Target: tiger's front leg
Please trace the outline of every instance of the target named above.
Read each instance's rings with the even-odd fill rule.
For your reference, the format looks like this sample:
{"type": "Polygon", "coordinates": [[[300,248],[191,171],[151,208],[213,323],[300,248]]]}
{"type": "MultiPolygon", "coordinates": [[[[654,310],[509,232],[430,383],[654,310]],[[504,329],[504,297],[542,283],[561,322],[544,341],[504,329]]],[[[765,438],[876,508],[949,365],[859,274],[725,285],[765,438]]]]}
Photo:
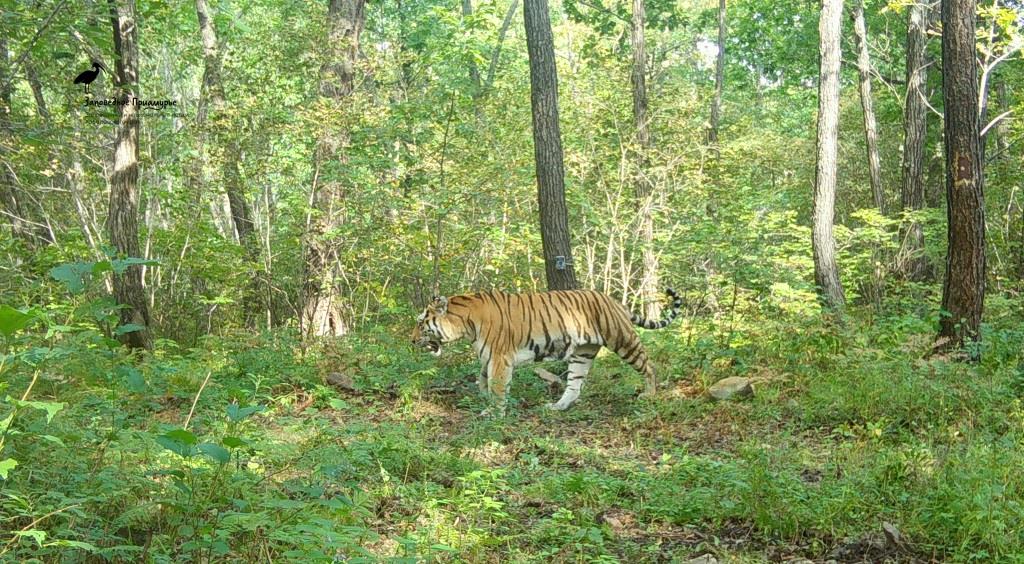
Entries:
{"type": "Polygon", "coordinates": [[[484,410],[481,415],[489,415],[494,414],[501,418],[505,416],[507,404],[507,393],[510,386],[513,369],[512,362],[508,359],[492,358],[486,368],[486,379],[490,397],[491,406],[484,410]]]}
{"type": "Polygon", "coordinates": [[[488,369],[486,365],[482,365],[476,381],[481,395],[486,396],[488,391],[488,369]]]}

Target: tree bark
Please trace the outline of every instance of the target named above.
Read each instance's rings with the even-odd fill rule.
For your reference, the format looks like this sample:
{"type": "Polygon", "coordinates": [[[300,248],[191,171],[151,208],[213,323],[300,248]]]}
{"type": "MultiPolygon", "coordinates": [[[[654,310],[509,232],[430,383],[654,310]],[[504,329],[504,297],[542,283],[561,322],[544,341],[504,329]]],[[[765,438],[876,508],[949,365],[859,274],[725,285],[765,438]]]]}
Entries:
{"type": "Polygon", "coordinates": [[[11,168],[10,148],[15,146],[12,123],[13,68],[10,67],[7,42],[7,29],[2,29],[0,35],[0,204],[4,212],[0,221],[9,225],[12,236],[22,241],[31,248],[34,242],[31,225],[25,215],[18,192],[17,178],[11,168]]]}
{"type": "MultiPolygon", "coordinates": [[[[472,96],[475,101],[482,93],[482,86],[480,73],[474,58],[470,57],[469,62],[469,69],[470,79],[473,86],[472,96]]],[[[471,0],[461,0],[462,14],[464,19],[469,17],[472,15],[473,11],[471,0]]]]}
{"type": "Polygon", "coordinates": [[[574,289],[577,285],[572,261],[570,236],[565,198],[563,155],[558,114],[557,74],[554,55],[554,48],[547,0],[524,0],[524,13],[531,82],[531,104],[541,232],[548,289],[574,289]]]}
{"type": "MultiPolygon", "coordinates": [[[[1001,160],[1006,160],[1008,157],[1009,144],[1008,139],[1008,119],[1004,118],[997,123],[995,127],[996,148],[997,150],[995,158],[1001,160]]],[[[1010,110],[1010,102],[1006,78],[1002,76],[996,80],[995,86],[999,116],[1010,110]]]]}
{"type": "MultiPolygon", "coordinates": [[[[213,112],[213,130],[222,151],[222,178],[228,201],[234,234],[251,262],[256,263],[259,259],[259,243],[256,239],[253,219],[242,185],[240,169],[241,151],[237,140],[233,138],[225,113],[227,102],[222,75],[222,60],[215,25],[206,0],[195,0],[197,17],[203,50],[204,68],[198,123],[200,137],[205,136],[203,129],[207,121],[209,109],[213,112]]],[[[261,305],[254,297],[260,290],[250,285],[245,291],[246,295],[243,299],[245,314],[250,326],[256,322],[261,305]]],[[[202,178],[202,171],[198,171],[199,177],[202,178]]]]}
{"type": "MultiPolygon", "coordinates": [[[[141,258],[138,236],[138,220],[140,193],[138,185],[139,171],[139,123],[136,105],[132,101],[138,94],[138,47],[134,0],[110,0],[115,60],[116,98],[130,102],[119,105],[119,121],[117,126],[107,226],[111,243],[121,257],[141,258]]],[[[126,344],[135,349],[151,348],[150,318],[140,265],[132,265],[121,274],[113,273],[114,298],[124,307],[120,312],[121,325],[129,324],[142,325],[144,329],[127,333],[119,337],[126,344]]]]}
{"type": "MultiPolygon", "coordinates": [[[[927,3],[915,2],[909,6],[906,48],[906,78],[907,88],[904,118],[904,147],[900,201],[902,211],[917,211],[923,209],[925,203],[924,184],[924,154],[927,131],[927,118],[928,111],[926,99],[927,73],[926,49],[930,7],[927,3]]],[[[923,226],[917,221],[911,221],[901,229],[901,252],[898,266],[903,276],[912,281],[924,281],[930,274],[924,251],[923,226]]]]}
{"type": "Polygon", "coordinates": [[[661,310],[658,288],[658,258],[653,246],[653,210],[654,200],[653,187],[647,174],[649,154],[652,144],[648,118],[648,104],[646,80],[645,25],[645,11],[644,0],[633,0],[632,27],[631,39],[632,45],[632,71],[631,75],[634,123],[636,140],[636,166],[634,180],[634,187],[638,214],[642,252],[642,278],[638,289],[646,318],[660,318],[661,310]]]}
{"type": "Polygon", "coordinates": [[[721,101],[724,84],[724,73],[726,26],[726,0],[719,0],[718,19],[718,33],[715,78],[715,91],[711,106],[710,119],[710,126],[707,135],[708,143],[717,149],[719,124],[721,109],[721,101]]]}
{"type": "Polygon", "coordinates": [[[878,144],[878,135],[872,97],[871,68],[864,11],[864,0],[855,0],[853,8],[854,33],[858,54],[857,65],[859,77],[859,87],[863,118],[870,181],[874,204],[884,216],[887,210],[882,182],[882,175],[878,144]]]}
{"type": "MultiPolygon", "coordinates": [[[[304,242],[304,256],[302,326],[305,337],[342,336],[348,331],[343,317],[339,290],[334,282],[339,264],[337,249],[339,245],[332,233],[341,223],[341,208],[345,198],[344,181],[335,173],[319,178],[325,164],[335,161],[341,165],[330,167],[337,171],[343,171],[348,160],[345,150],[350,136],[347,130],[326,128],[321,134],[314,154],[315,172],[310,201],[312,209],[304,242]]],[[[330,105],[341,110],[355,89],[355,70],[360,36],[364,23],[365,0],[331,0],[327,16],[327,39],[325,59],[320,72],[320,96],[330,105]]]]}
{"type": "Polygon", "coordinates": [[[502,23],[496,45],[492,53],[483,87],[484,95],[488,92],[493,84],[504,40],[518,7],[519,0],[513,0],[508,9],[502,23]]]}
{"type": "Polygon", "coordinates": [[[835,243],[833,231],[835,195],[837,174],[840,50],[842,0],[822,0],[822,9],[819,22],[820,46],[819,108],[817,130],[817,157],[813,215],[812,246],[815,269],[815,279],[823,306],[830,311],[841,311],[846,304],[835,255],[835,243]]]}
{"type": "MultiPolygon", "coordinates": [[[[239,241],[251,257],[258,256],[258,250],[252,237],[254,226],[249,208],[242,189],[239,167],[240,151],[237,141],[231,139],[223,113],[226,108],[227,103],[222,76],[222,61],[215,26],[207,4],[205,0],[196,0],[196,8],[203,49],[204,66],[203,87],[214,113],[213,127],[221,141],[224,152],[224,162],[223,177],[231,212],[233,226],[239,241]]],[[[201,103],[202,120],[205,124],[208,116],[206,105],[201,103]]]]}
{"type": "MultiPolygon", "coordinates": [[[[936,347],[940,350],[951,350],[979,340],[986,280],[985,231],[982,144],[980,138],[978,84],[975,29],[976,19],[975,2],[968,0],[943,0],[942,5],[942,51],[945,128],[946,186],[948,229],[948,248],[942,304],[943,313],[936,347]]],[[[967,354],[976,359],[979,353],[976,347],[971,347],[967,354]]]]}

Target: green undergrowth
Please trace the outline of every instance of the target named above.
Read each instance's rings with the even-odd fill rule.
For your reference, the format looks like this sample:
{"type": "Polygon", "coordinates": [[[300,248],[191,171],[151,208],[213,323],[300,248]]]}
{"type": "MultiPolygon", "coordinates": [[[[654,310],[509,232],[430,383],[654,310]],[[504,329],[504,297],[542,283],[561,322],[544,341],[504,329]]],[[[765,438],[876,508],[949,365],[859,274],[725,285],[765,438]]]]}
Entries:
{"type": "Polygon", "coordinates": [[[495,420],[476,416],[487,404],[476,392],[476,366],[467,345],[453,347],[441,360],[409,348],[405,324],[362,328],[333,345],[304,350],[290,333],[208,338],[195,349],[183,350],[166,340],[147,359],[130,358],[89,330],[20,334],[6,341],[0,420],[10,415],[0,460],[11,460],[0,483],[0,558],[13,561],[332,561],[554,562],[681,561],[709,552],[722,561],[753,562],[791,558],[914,561],[1024,561],[1024,374],[1020,347],[1024,334],[1008,303],[990,306],[982,363],[972,365],[926,358],[933,321],[855,311],[840,325],[790,317],[694,319],[642,336],[661,375],[662,389],[654,399],[637,399],[641,378],[613,355],[600,355],[579,403],[566,413],[550,413],[542,407],[560,392],[525,368],[516,373],[509,416],[495,420]],[[708,386],[726,375],[753,378],[756,392],[752,399],[714,404],[704,395],[708,386]],[[901,542],[885,544],[882,523],[898,528],[901,542]],[[351,380],[340,388],[327,383],[331,375],[351,380]],[[17,401],[34,379],[27,402],[17,401]]]}

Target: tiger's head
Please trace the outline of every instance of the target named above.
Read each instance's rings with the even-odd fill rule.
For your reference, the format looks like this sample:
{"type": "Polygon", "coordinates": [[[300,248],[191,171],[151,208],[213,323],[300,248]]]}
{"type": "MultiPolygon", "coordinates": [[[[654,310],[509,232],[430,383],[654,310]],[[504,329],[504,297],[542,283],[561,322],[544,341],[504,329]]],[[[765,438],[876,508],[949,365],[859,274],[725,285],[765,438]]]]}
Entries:
{"type": "Polygon", "coordinates": [[[426,349],[435,356],[440,356],[442,344],[458,340],[463,336],[465,328],[460,316],[449,314],[448,309],[448,298],[442,296],[434,298],[417,318],[417,323],[412,334],[412,344],[426,349]]]}

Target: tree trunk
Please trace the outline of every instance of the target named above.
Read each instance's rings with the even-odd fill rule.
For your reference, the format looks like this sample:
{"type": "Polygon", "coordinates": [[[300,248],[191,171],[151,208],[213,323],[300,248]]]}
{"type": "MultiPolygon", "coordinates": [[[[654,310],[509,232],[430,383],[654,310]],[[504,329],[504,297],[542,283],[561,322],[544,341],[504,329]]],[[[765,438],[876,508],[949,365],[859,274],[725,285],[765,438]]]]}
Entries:
{"type": "MultiPolygon", "coordinates": [[[[906,79],[907,87],[904,122],[904,147],[900,203],[902,211],[918,211],[924,208],[924,154],[927,131],[927,119],[928,109],[926,104],[927,68],[926,53],[927,33],[930,6],[925,3],[914,3],[909,6],[906,48],[906,79]]],[[[922,281],[928,277],[928,265],[924,252],[924,238],[922,225],[917,221],[912,221],[902,228],[899,267],[902,274],[909,280],[922,281]]]]}
{"type": "MultiPolygon", "coordinates": [[[[1009,133],[1008,129],[1008,118],[1003,118],[995,125],[996,151],[995,159],[1006,160],[1008,156],[1009,145],[1008,138],[1009,133]]],[[[998,115],[1002,115],[1010,110],[1010,101],[1005,77],[1001,77],[997,79],[995,86],[998,109],[998,115]]]]}
{"type": "Polygon", "coordinates": [[[491,57],[483,87],[484,95],[488,92],[493,84],[504,40],[518,7],[519,0],[513,0],[508,9],[502,23],[496,45],[491,54],[491,57]]]}
{"type": "Polygon", "coordinates": [[[857,63],[859,78],[859,86],[862,108],[869,174],[874,204],[881,214],[886,215],[885,195],[882,184],[882,176],[878,145],[878,137],[875,114],[873,106],[871,79],[871,66],[867,41],[867,33],[864,15],[864,0],[855,0],[853,9],[854,33],[858,55],[857,63]]]}
{"type": "MultiPolygon", "coordinates": [[[[341,223],[341,208],[345,199],[344,180],[337,177],[337,172],[320,176],[325,164],[335,161],[341,165],[329,167],[337,171],[343,171],[348,160],[345,152],[349,136],[347,130],[326,128],[318,141],[314,157],[316,171],[310,200],[312,209],[304,242],[304,258],[302,322],[305,337],[342,336],[348,331],[341,310],[341,299],[335,280],[339,262],[337,250],[339,246],[332,233],[341,223]]],[[[325,59],[320,71],[320,96],[333,107],[342,110],[355,89],[355,70],[360,36],[364,22],[365,0],[330,0],[327,27],[328,32],[325,59]]]]}
{"type": "MultiPolygon", "coordinates": [[[[138,94],[138,47],[134,0],[111,0],[111,17],[115,55],[116,98],[130,102],[119,105],[119,121],[117,126],[107,226],[111,243],[121,257],[141,258],[138,236],[138,218],[140,194],[138,185],[139,171],[139,123],[136,104],[130,103],[138,94]]],[[[132,265],[121,274],[113,273],[114,298],[124,307],[120,312],[121,325],[129,324],[142,325],[144,329],[127,333],[119,338],[131,348],[151,348],[150,319],[140,265],[132,265]]]]}
{"type": "Polygon", "coordinates": [[[653,246],[653,187],[647,175],[648,158],[652,143],[647,115],[648,105],[646,84],[645,23],[645,11],[644,0],[633,0],[632,29],[631,39],[633,52],[631,81],[632,85],[633,113],[637,148],[636,166],[634,184],[640,231],[642,250],[642,279],[638,290],[646,317],[655,319],[660,318],[661,310],[658,288],[658,258],[653,246]]]}
{"type": "Polygon", "coordinates": [[[11,168],[10,148],[18,145],[14,140],[12,121],[13,68],[10,68],[7,41],[7,29],[2,29],[0,35],[0,203],[3,213],[0,222],[9,224],[12,236],[21,240],[31,248],[34,242],[31,225],[27,220],[18,193],[17,178],[11,168]]]}
{"type": "Polygon", "coordinates": [[[812,246],[815,269],[815,278],[823,305],[828,310],[840,312],[845,304],[845,300],[835,256],[835,243],[833,229],[837,171],[840,51],[842,0],[822,0],[822,9],[819,22],[820,46],[819,108],[817,130],[817,157],[813,215],[812,246]]]}
{"type": "MultiPolygon", "coordinates": [[[[200,109],[197,125],[200,129],[200,137],[205,136],[203,129],[208,117],[207,99],[213,114],[213,130],[223,153],[222,183],[226,192],[233,230],[246,255],[255,265],[259,260],[259,243],[256,239],[252,217],[242,184],[239,166],[241,152],[237,141],[233,138],[225,112],[227,103],[222,76],[222,60],[215,25],[206,0],[196,0],[196,9],[203,50],[204,68],[200,109]]],[[[243,306],[247,322],[251,326],[255,325],[261,305],[256,297],[261,291],[251,283],[244,290],[243,306]]],[[[202,170],[197,172],[201,180],[202,170]]]]}
{"type": "Polygon", "coordinates": [[[726,26],[726,0],[719,0],[718,19],[718,32],[715,79],[715,91],[711,107],[710,120],[710,125],[707,136],[708,143],[717,150],[719,121],[720,121],[721,101],[724,82],[724,73],[726,26]]]}
{"type": "MultiPolygon", "coordinates": [[[[948,250],[942,304],[943,311],[937,345],[938,350],[951,350],[980,339],[979,327],[981,322],[986,280],[985,231],[982,148],[979,132],[979,107],[975,31],[976,17],[975,2],[968,0],[943,0],[942,5],[942,51],[945,128],[946,186],[948,229],[948,250]]],[[[969,355],[976,359],[979,352],[972,346],[969,355]]]]}
{"type": "Polygon", "coordinates": [[[558,113],[557,74],[547,0],[524,0],[524,13],[531,82],[531,103],[541,232],[548,289],[574,289],[577,285],[572,261],[570,236],[565,198],[563,156],[558,113]]]}
{"type": "MultiPolygon", "coordinates": [[[[482,88],[480,72],[474,58],[470,56],[469,61],[469,69],[470,79],[473,86],[472,97],[475,101],[482,93],[482,88]]],[[[472,15],[473,11],[471,0],[461,0],[462,11],[463,19],[468,18],[472,15]]]]}

